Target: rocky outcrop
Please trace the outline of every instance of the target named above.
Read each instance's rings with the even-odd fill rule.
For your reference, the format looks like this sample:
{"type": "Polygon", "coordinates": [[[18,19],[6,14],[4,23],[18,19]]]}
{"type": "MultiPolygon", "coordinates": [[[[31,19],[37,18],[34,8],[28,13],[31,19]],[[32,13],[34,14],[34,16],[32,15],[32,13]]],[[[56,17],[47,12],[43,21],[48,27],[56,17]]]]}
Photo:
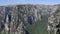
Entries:
{"type": "Polygon", "coordinates": [[[58,7],[55,11],[51,13],[50,17],[48,19],[48,29],[47,29],[49,33],[50,34],[60,34],[60,6],[58,6],[58,7]]]}

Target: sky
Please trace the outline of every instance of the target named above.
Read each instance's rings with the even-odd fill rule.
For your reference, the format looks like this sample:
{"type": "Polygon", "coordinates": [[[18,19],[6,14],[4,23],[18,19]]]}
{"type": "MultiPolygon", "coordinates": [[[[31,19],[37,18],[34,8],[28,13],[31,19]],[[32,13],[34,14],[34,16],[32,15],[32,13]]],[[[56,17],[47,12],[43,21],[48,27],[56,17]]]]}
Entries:
{"type": "Polygon", "coordinates": [[[44,4],[49,5],[60,4],[60,0],[0,0],[0,7],[1,5],[5,5],[16,4],[44,4]]]}

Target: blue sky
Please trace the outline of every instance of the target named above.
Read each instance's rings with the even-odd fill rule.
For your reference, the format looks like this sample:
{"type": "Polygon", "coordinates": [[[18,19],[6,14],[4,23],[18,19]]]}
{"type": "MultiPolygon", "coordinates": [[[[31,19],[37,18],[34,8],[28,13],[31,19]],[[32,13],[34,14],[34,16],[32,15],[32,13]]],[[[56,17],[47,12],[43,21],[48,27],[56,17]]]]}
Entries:
{"type": "Polygon", "coordinates": [[[0,5],[4,5],[15,4],[44,4],[51,5],[56,4],[60,4],[60,0],[0,0],[0,5]]]}

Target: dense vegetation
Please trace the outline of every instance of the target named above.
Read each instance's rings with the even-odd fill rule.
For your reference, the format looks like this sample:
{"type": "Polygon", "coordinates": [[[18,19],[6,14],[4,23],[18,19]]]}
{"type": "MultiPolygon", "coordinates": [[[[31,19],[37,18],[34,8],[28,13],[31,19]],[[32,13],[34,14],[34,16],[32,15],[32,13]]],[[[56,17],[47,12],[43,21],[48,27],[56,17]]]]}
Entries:
{"type": "Polygon", "coordinates": [[[28,32],[31,34],[48,34],[47,29],[48,17],[49,16],[43,16],[41,21],[39,20],[36,21],[36,22],[31,25],[26,28],[28,28],[28,32]]]}

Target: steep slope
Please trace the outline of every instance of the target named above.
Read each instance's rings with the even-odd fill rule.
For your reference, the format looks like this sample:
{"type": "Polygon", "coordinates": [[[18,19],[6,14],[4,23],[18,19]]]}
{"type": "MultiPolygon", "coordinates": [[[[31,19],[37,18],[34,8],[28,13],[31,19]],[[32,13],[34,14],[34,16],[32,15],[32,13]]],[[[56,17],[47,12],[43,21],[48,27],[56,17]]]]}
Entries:
{"type": "Polygon", "coordinates": [[[49,18],[48,19],[48,27],[49,25],[48,30],[49,33],[47,34],[60,34],[60,6],[58,6],[58,9],[55,9],[57,10],[52,13],[51,14],[49,18]]]}
{"type": "Polygon", "coordinates": [[[27,27],[28,32],[31,34],[48,34],[47,29],[48,20],[48,16],[42,16],[44,17],[40,20],[42,21],[38,20],[34,23],[31,25],[27,27]]]}

